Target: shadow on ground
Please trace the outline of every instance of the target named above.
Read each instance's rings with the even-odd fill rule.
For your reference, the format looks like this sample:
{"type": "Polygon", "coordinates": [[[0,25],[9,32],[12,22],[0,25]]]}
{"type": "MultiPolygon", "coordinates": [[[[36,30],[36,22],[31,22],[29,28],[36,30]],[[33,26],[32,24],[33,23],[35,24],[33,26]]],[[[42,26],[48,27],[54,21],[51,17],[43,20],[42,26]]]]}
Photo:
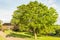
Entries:
{"type": "Polygon", "coordinates": [[[13,37],[24,38],[31,38],[32,36],[31,35],[21,34],[12,33],[10,34],[9,34],[5,37],[13,37]]]}

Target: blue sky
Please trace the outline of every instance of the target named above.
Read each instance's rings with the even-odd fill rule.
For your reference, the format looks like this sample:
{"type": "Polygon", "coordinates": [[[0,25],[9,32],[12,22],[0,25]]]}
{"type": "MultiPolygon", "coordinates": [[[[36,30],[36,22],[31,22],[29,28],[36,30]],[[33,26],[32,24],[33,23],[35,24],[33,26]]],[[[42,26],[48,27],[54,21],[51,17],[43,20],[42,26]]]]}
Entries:
{"type": "MultiPolygon", "coordinates": [[[[12,15],[15,9],[16,11],[17,7],[18,6],[24,4],[26,4],[30,2],[31,1],[33,1],[31,0],[0,0],[0,19],[4,21],[2,22],[10,22],[10,21],[12,17],[12,15]]],[[[60,24],[60,0],[39,0],[37,1],[43,3],[49,7],[54,7],[58,13],[59,15],[56,23],[59,24],[60,24]]],[[[33,0],[34,1],[36,0],[33,0]]]]}

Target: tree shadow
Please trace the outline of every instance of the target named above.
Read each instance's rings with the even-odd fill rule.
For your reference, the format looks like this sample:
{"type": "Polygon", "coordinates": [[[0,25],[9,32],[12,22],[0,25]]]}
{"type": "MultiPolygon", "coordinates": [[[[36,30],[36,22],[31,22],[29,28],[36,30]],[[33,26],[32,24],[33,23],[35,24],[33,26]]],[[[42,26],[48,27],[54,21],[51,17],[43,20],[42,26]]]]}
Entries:
{"type": "Polygon", "coordinates": [[[29,35],[34,36],[34,34],[30,32],[26,32],[25,34],[29,35]]]}
{"type": "Polygon", "coordinates": [[[48,34],[42,34],[45,36],[49,36],[56,37],[60,37],[60,34],[57,34],[52,33],[48,34]]]}
{"type": "Polygon", "coordinates": [[[13,37],[24,38],[31,38],[31,36],[30,35],[22,34],[10,33],[12,34],[9,34],[5,37],[13,37]]]}

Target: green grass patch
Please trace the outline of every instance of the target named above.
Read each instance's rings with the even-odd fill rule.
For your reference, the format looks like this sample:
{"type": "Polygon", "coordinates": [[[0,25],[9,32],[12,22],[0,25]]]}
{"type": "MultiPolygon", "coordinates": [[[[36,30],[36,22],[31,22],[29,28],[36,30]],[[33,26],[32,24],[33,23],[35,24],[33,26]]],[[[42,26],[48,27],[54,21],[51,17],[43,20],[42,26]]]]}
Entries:
{"type": "MultiPolygon", "coordinates": [[[[41,36],[43,37],[38,37],[36,40],[56,40],[60,40],[60,37],[56,37],[48,36],[41,36]]],[[[35,40],[34,38],[29,38],[26,40],[35,40]]]]}
{"type": "Polygon", "coordinates": [[[12,33],[12,30],[5,30],[4,32],[5,34],[9,34],[12,33]]]}
{"type": "MultiPolygon", "coordinates": [[[[4,32],[7,34],[8,34],[8,36],[20,38],[25,38],[27,40],[36,40],[33,38],[35,37],[30,34],[32,33],[22,32],[16,32],[9,30],[4,32]]],[[[60,37],[56,37],[50,36],[41,36],[36,39],[37,40],[60,40],[60,37]]]]}

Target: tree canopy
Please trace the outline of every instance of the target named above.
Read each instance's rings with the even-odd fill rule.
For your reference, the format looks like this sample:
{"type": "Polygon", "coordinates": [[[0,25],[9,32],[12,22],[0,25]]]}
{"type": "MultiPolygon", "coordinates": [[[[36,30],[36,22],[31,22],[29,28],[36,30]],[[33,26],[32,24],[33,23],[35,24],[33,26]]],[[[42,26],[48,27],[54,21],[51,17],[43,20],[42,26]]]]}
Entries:
{"type": "Polygon", "coordinates": [[[17,28],[18,26],[20,30],[27,30],[33,33],[36,39],[36,33],[37,35],[40,31],[41,30],[42,30],[52,25],[56,22],[58,15],[55,9],[51,7],[49,8],[45,5],[41,3],[39,3],[36,1],[34,2],[30,2],[30,3],[26,5],[24,4],[17,7],[17,10],[14,11],[13,17],[11,21],[12,24],[17,26],[17,28]]]}

